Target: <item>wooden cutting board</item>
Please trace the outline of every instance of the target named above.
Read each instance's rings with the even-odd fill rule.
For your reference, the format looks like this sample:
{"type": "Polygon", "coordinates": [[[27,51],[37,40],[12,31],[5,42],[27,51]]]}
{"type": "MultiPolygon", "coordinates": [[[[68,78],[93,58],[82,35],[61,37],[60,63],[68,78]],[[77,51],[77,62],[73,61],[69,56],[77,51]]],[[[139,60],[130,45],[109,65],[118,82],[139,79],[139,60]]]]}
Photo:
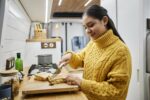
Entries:
{"type": "Polygon", "coordinates": [[[80,88],[76,85],[69,85],[64,83],[52,85],[53,86],[49,85],[49,82],[47,81],[38,81],[33,79],[35,78],[30,78],[28,81],[27,79],[23,86],[22,90],[22,94],[26,95],[31,94],[35,94],[48,93],[52,93],[63,92],[78,91],[79,89],[80,88]]]}

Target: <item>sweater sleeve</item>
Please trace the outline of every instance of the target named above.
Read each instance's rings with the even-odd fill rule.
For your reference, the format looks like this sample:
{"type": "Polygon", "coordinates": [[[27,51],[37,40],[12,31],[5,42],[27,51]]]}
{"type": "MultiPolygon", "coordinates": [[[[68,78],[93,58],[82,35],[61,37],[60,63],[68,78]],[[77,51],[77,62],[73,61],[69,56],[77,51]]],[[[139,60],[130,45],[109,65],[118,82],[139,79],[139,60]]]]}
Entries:
{"type": "Polygon", "coordinates": [[[119,59],[115,62],[111,68],[110,72],[107,75],[107,79],[106,81],[98,82],[91,80],[89,80],[83,79],[81,83],[81,89],[84,93],[85,92],[95,95],[99,97],[110,96],[117,97],[122,95],[127,88],[128,90],[128,85],[130,80],[131,72],[131,61],[130,56],[126,57],[120,57],[120,59],[119,59]]]}
{"type": "Polygon", "coordinates": [[[72,53],[72,56],[69,62],[69,65],[74,68],[78,68],[79,66],[82,67],[83,67],[85,54],[86,54],[86,51],[91,44],[91,40],[86,46],[86,47],[81,50],[81,51],[77,53],[71,52],[66,52],[68,53],[72,53]]]}

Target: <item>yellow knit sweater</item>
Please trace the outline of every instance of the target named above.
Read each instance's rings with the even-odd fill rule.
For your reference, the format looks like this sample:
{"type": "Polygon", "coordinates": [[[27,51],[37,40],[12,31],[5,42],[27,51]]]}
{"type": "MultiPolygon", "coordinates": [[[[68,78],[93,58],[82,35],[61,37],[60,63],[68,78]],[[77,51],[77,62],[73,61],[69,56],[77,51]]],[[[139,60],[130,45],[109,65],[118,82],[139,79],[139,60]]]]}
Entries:
{"type": "Polygon", "coordinates": [[[112,30],[110,29],[103,35],[97,39],[95,40],[91,40],[87,45],[82,51],[78,53],[73,53],[72,51],[72,57],[69,63],[73,68],[77,68],[79,66],[84,66],[83,79],[81,83],[81,89],[86,95],[88,99],[89,100],[125,100],[127,95],[130,80],[131,74],[131,58],[130,53],[127,47],[119,38],[114,35],[112,30]]]}

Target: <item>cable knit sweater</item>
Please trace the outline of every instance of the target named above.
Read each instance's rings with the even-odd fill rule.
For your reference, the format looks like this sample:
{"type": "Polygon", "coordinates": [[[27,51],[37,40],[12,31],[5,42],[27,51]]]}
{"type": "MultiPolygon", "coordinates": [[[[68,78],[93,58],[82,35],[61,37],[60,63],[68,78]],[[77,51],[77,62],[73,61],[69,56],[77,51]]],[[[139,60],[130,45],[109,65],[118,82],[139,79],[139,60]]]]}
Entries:
{"type": "Polygon", "coordinates": [[[95,40],[91,40],[87,45],[81,52],[77,53],[71,52],[72,54],[71,61],[70,59],[69,63],[73,68],[77,68],[79,66],[84,66],[83,79],[81,83],[81,89],[86,95],[88,99],[89,100],[125,100],[127,95],[130,80],[131,74],[131,58],[130,53],[127,47],[118,37],[114,35],[112,30],[110,29],[103,35],[97,39],[95,40]]]}

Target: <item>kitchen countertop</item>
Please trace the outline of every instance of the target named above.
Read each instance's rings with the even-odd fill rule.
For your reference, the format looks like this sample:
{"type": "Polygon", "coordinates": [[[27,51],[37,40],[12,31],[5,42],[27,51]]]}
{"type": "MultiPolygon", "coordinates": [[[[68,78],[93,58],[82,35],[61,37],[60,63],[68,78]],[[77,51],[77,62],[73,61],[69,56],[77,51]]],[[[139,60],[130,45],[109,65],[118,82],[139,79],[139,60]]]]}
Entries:
{"type": "MultiPolygon", "coordinates": [[[[15,99],[13,100],[88,100],[82,91],[75,92],[71,92],[57,93],[42,94],[26,96],[22,95],[22,90],[24,86],[27,82],[27,80],[29,80],[27,76],[25,75],[23,80],[21,84],[20,83],[19,94],[13,98],[15,99]]],[[[82,71],[77,71],[79,72],[72,72],[75,76],[75,73],[78,77],[79,76],[82,74],[82,71]]],[[[24,72],[25,74],[28,70],[28,67],[26,67],[24,72]]],[[[68,69],[64,70],[67,71],[67,70],[68,69]]]]}

